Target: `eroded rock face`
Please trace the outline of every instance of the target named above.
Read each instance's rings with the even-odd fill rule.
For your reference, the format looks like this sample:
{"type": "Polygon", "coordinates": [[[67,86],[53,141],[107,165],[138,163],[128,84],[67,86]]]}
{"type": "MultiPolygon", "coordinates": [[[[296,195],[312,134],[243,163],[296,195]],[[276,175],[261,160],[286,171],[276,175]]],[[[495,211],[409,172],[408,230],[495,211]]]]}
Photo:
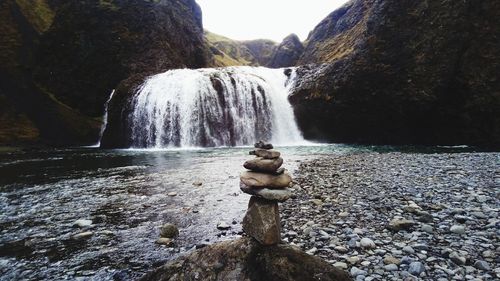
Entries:
{"type": "Polygon", "coordinates": [[[298,73],[298,84],[290,99],[293,105],[298,123],[306,138],[342,142],[355,142],[389,144],[470,144],[500,146],[500,80],[497,75],[500,71],[500,47],[495,35],[500,33],[500,27],[497,20],[500,16],[500,3],[494,0],[480,1],[438,1],[354,0],[331,14],[312,31],[299,64],[317,64],[299,68],[298,73]]]}
{"type": "MultiPolygon", "coordinates": [[[[0,117],[0,142],[20,145],[19,141],[55,145],[93,145],[97,140],[101,123],[96,117],[102,117],[105,102],[114,88],[119,88],[117,102],[124,102],[126,93],[147,75],[174,68],[207,66],[208,56],[204,40],[200,9],[194,0],[133,1],[129,0],[111,1],[61,1],[57,0],[23,1],[6,0],[0,2],[0,83],[0,100],[6,100],[9,109],[7,118],[0,117]],[[10,126],[17,126],[20,130],[11,131],[10,126]],[[124,83],[117,86],[125,78],[124,83]]],[[[113,113],[121,115],[121,106],[117,107],[113,113]]]]}
{"type": "Polygon", "coordinates": [[[273,245],[277,244],[281,241],[280,230],[280,223],[278,203],[275,201],[271,201],[253,196],[252,196],[249,202],[249,206],[243,220],[242,225],[244,232],[255,239],[263,245],[273,245]]]}
{"type": "Polygon", "coordinates": [[[289,174],[285,172],[285,173],[279,175],[265,174],[255,172],[245,171],[240,174],[241,182],[248,186],[252,187],[263,188],[263,187],[270,188],[284,188],[288,186],[292,180],[289,174]]]}
{"type": "Polygon", "coordinates": [[[295,247],[280,244],[273,246],[261,246],[254,240],[250,238],[241,238],[241,239],[214,244],[193,252],[186,256],[168,263],[143,276],[140,280],[147,281],[202,280],[216,280],[227,281],[242,280],[305,281],[320,280],[327,281],[344,281],[351,280],[347,273],[334,267],[321,259],[307,254],[295,247]]]}

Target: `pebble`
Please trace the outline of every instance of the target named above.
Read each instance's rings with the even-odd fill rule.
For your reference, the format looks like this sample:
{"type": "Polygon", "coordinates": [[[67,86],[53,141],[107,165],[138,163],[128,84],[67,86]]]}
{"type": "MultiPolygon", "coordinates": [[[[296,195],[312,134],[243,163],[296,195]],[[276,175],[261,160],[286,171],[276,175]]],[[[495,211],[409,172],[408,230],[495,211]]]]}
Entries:
{"type": "Polygon", "coordinates": [[[451,232],[457,234],[465,234],[465,227],[461,225],[453,225],[450,229],[451,232]]]}
{"type": "Polygon", "coordinates": [[[479,260],[475,262],[474,265],[475,268],[486,271],[490,271],[490,269],[491,269],[489,265],[486,261],[479,260]]]}
{"type": "Polygon", "coordinates": [[[369,238],[362,238],[360,242],[361,247],[367,249],[372,249],[376,247],[376,244],[369,238]]]}
{"type": "Polygon", "coordinates": [[[420,262],[411,262],[408,268],[408,272],[413,275],[415,276],[419,276],[421,273],[425,271],[425,269],[424,265],[420,262]]]}
{"type": "Polygon", "coordinates": [[[495,177],[495,171],[500,169],[496,154],[484,153],[448,153],[424,154],[389,152],[324,157],[302,162],[299,171],[294,173],[293,187],[297,195],[283,204],[283,233],[294,230],[298,235],[293,238],[293,242],[305,250],[315,247],[318,251],[314,255],[337,262],[345,263],[349,272],[355,267],[353,279],[376,280],[500,280],[500,267],[495,255],[500,249],[497,245],[497,231],[500,222],[495,194],[491,192],[495,177]],[[407,226],[396,232],[387,226],[393,219],[410,221],[407,226]],[[363,237],[368,238],[373,242],[374,248],[365,248],[361,242],[363,237]],[[310,199],[320,199],[324,204],[320,207],[312,206],[310,199]],[[458,234],[450,230],[455,225],[464,230],[458,234]],[[323,240],[321,230],[325,230],[331,237],[327,240],[323,240]],[[478,202],[476,197],[485,195],[488,199],[482,203],[478,202]],[[477,268],[485,265],[477,261],[484,261],[490,269],[484,270],[477,268]],[[454,166],[453,170],[461,173],[447,172],[447,166],[454,166]],[[466,264],[458,265],[452,261],[450,254],[457,262],[466,264]],[[359,274],[357,270],[367,271],[359,274]]]}
{"type": "Polygon", "coordinates": [[[399,269],[397,265],[395,264],[387,264],[389,265],[385,265],[384,268],[387,271],[395,271],[399,269]]]}
{"type": "Polygon", "coordinates": [[[177,192],[169,192],[167,195],[172,197],[177,196],[177,192]]]}
{"type": "Polygon", "coordinates": [[[348,268],[347,264],[343,262],[337,262],[332,265],[336,267],[344,270],[348,268]]]}
{"type": "Polygon", "coordinates": [[[169,246],[173,245],[173,243],[172,239],[168,238],[160,238],[155,242],[158,244],[162,245],[169,246]]]}
{"type": "Polygon", "coordinates": [[[83,219],[78,219],[80,220],[76,220],[73,224],[73,225],[81,228],[91,226],[93,222],[91,221],[93,220],[83,219]]]}
{"type": "Polygon", "coordinates": [[[350,271],[351,276],[355,277],[359,275],[366,275],[367,273],[367,272],[356,267],[352,267],[350,271]]]}
{"type": "Polygon", "coordinates": [[[219,222],[217,225],[217,229],[222,230],[227,230],[231,228],[232,227],[225,222],[223,221],[219,222]]]}
{"type": "Polygon", "coordinates": [[[93,232],[87,231],[88,232],[83,232],[72,236],[73,239],[78,240],[83,239],[87,239],[93,236],[94,234],[93,232]]]}
{"type": "Polygon", "coordinates": [[[455,264],[460,265],[464,265],[466,262],[466,258],[464,257],[459,256],[457,252],[453,252],[451,253],[450,253],[449,257],[455,264]]]}

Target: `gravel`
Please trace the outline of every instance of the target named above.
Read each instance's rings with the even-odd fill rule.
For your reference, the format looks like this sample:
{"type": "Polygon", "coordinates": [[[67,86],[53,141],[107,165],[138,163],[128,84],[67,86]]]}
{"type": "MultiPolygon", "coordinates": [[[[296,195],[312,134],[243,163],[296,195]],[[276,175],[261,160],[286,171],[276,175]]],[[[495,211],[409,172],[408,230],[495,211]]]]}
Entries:
{"type": "Polygon", "coordinates": [[[293,183],[294,196],[281,206],[282,223],[284,240],[328,261],[333,264],[350,272],[354,280],[498,280],[500,273],[499,259],[495,253],[500,252],[499,236],[500,232],[499,208],[500,204],[500,153],[451,153],[429,154],[390,152],[323,156],[300,164],[293,183]]]}

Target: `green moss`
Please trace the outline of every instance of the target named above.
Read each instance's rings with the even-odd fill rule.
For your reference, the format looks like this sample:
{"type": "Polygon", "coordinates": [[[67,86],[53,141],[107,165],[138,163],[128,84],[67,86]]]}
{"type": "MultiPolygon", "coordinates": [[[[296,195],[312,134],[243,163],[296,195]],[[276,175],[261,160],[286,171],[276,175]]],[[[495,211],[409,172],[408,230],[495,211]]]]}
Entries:
{"type": "Polygon", "coordinates": [[[14,0],[19,7],[24,16],[33,26],[37,32],[42,33],[49,29],[53,21],[55,14],[53,10],[50,7],[46,0],[14,0]]]}

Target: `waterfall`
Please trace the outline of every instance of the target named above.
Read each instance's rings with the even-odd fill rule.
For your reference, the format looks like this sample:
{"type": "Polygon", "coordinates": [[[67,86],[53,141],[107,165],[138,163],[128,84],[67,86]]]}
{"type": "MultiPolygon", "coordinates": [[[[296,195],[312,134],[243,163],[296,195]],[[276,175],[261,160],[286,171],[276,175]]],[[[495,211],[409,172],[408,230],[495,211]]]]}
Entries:
{"type": "Polygon", "coordinates": [[[288,99],[289,89],[293,86],[295,73],[294,69],[271,69],[260,67],[227,67],[195,70],[187,69],[172,70],[148,78],[139,88],[131,101],[132,112],[129,117],[133,147],[192,147],[237,146],[253,144],[257,140],[271,141],[278,145],[289,145],[305,142],[295,122],[293,111],[288,99]]]}
{"type": "Polygon", "coordinates": [[[100,147],[101,142],[103,134],[106,129],[108,122],[108,112],[109,104],[112,99],[115,92],[115,90],[113,89],[109,97],[106,102],[105,101],[104,108],[103,123],[101,126],[98,142],[95,146],[96,147],[100,147]]]}

